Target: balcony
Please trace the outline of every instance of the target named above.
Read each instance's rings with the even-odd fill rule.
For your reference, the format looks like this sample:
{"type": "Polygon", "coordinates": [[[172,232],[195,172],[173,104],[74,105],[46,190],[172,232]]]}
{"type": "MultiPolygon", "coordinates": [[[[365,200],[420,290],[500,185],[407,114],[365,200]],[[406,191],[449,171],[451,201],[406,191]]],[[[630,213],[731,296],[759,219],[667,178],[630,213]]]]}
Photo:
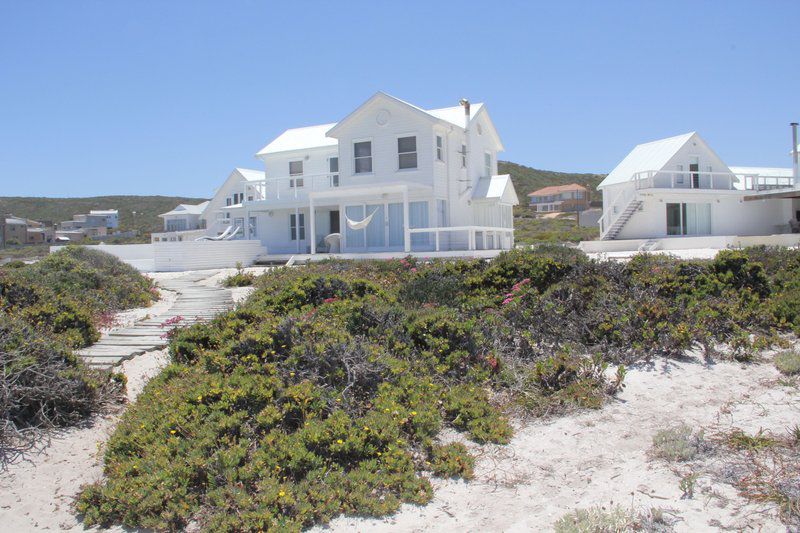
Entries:
{"type": "Polygon", "coordinates": [[[339,174],[332,173],[324,174],[310,174],[268,178],[261,180],[246,182],[244,189],[245,202],[274,201],[289,201],[297,199],[307,199],[310,192],[333,190],[339,186],[339,174]]]}
{"type": "Polygon", "coordinates": [[[693,189],[761,191],[795,187],[792,176],[772,176],[756,174],[740,174],[725,172],[681,171],[649,170],[635,173],[630,180],[634,182],[636,190],[647,189],[693,189]]]}

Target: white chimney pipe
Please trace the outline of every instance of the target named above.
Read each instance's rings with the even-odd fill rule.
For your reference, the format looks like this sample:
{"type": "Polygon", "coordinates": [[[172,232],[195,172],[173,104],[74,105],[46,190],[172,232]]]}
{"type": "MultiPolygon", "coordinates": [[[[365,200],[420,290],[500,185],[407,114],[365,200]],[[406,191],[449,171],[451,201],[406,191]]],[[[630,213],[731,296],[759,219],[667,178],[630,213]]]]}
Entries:
{"type": "Polygon", "coordinates": [[[791,125],[792,129],[792,139],[793,137],[792,146],[793,172],[793,183],[796,187],[799,183],[800,179],[798,167],[798,141],[797,132],[798,122],[793,122],[789,125],[791,125]]]}
{"type": "Polygon", "coordinates": [[[469,132],[470,114],[470,103],[468,99],[462,98],[458,103],[464,107],[465,117],[465,128],[464,132],[465,136],[465,140],[464,144],[466,153],[464,155],[466,164],[465,169],[467,184],[467,190],[471,189],[471,179],[469,170],[470,168],[470,136],[469,132]]]}

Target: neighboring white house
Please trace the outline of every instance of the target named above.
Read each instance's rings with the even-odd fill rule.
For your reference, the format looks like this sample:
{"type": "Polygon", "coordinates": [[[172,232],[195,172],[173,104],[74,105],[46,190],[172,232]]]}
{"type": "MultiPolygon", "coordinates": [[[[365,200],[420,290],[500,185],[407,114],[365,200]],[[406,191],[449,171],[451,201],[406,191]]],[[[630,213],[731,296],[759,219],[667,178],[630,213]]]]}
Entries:
{"type": "MultiPolygon", "coordinates": [[[[172,210],[159,216],[164,219],[164,232],[152,234],[151,242],[177,242],[193,240],[202,236],[214,236],[224,233],[232,223],[231,211],[222,208],[240,203],[243,199],[244,184],[250,181],[264,180],[265,175],[263,171],[240,168],[235,168],[215,192],[211,200],[195,205],[181,204],[172,210]]],[[[242,225],[236,234],[240,239],[244,234],[244,229],[242,225]]]]}
{"type": "Polygon", "coordinates": [[[209,203],[209,200],[198,204],[180,204],[169,212],[158,215],[164,222],[164,232],[171,233],[202,229],[206,228],[206,219],[200,219],[209,203]]]}
{"type": "Polygon", "coordinates": [[[379,91],[338,123],[287,130],[257,153],[267,171],[256,179],[246,178],[227,204],[218,208],[221,218],[242,229],[240,238],[260,240],[271,255],[337,251],[349,253],[450,251],[511,248],[513,244],[513,206],[519,203],[509,175],[497,176],[497,153],[504,149],[485,106],[464,101],[459,107],[425,110],[379,91]]]}
{"type": "Polygon", "coordinates": [[[598,186],[603,196],[603,214],[599,222],[602,240],[653,239],[688,236],[744,236],[789,233],[796,227],[800,209],[800,193],[791,168],[728,167],[696,132],[638,145],[598,186]]]}

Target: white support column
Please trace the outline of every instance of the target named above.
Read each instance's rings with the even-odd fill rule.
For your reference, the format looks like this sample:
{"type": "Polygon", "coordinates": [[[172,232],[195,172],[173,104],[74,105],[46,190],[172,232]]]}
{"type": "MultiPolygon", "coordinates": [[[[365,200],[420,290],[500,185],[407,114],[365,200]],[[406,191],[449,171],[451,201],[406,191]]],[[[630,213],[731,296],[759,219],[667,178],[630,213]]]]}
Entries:
{"type": "Polygon", "coordinates": [[[440,251],[440,233],[438,230],[434,232],[435,234],[435,249],[437,252],[440,251]]]}
{"type": "Polygon", "coordinates": [[[311,238],[310,251],[313,256],[316,252],[316,244],[315,221],[315,209],[314,204],[313,197],[309,197],[310,221],[310,232],[311,238]]]}
{"type": "Polygon", "coordinates": [[[410,215],[409,204],[408,189],[406,186],[403,190],[403,214],[404,218],[403,222],[404,228],[404,252],[411,252],[411,234],[409,230],[410,228],[410,215]]]}
{"type": "Polygon", "coordinates": [[[248,240],[250,239],[250,223],[249,225],[250,217],[250,213],[249,211],[245,211],[244,226],[244,231],[245,239],[248,240]]]}
{"type": "Polygon", "coordinates": [[[297,253],[300,253],[300,241],[301,243],[300,234],[300,218],[299,207],[295,207],[295,224],[296,250],[297,253]]]}

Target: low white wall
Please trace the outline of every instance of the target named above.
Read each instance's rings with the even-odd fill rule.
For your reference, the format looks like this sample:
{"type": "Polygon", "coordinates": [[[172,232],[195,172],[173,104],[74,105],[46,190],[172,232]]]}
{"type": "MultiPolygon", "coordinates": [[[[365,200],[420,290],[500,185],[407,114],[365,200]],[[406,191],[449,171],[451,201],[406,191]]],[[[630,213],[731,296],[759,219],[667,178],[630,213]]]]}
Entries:
{"type": "MultiPolygon", "coordinates": [[[[763,245],[772,246],[782,246],[789,247],[800,246],[800,234],[775,234],[773,235],[745,236],[737,236],[733,235],[725,236],[675,237],[670,238],[652,239],[657,241],[658,245],[654,250],[679,250],[736,248],[763,245]]],[[[642,239],[628,239],[630,240],[592,241],[582,241],[578,248],[587,253],[635,251],[646,241],[642,239]]]]}
{"type": "MultiPolygon", "coordinates": [[[[115,245],[102,243],[97,245],[80,245],[96,250],[102,251],[112,255],[143,272],[150,272],[154,270],[153,249],[153,244],[123,244],[115,245]]],[[[64,247],[62,245],[50,246],[50,253],[55,252],[64,247]]]]}
{"type": "Polygon", "coordinates": [[[171,272],[233,267],[240,263],[245,266],[251,265],[258,256],[265,254],[266,250],[259,240],[235,240],[233,241],[204,241],[174,242],[161,242],[153,244],[154,254],[154,270],[158,272],[171,272]]]}

